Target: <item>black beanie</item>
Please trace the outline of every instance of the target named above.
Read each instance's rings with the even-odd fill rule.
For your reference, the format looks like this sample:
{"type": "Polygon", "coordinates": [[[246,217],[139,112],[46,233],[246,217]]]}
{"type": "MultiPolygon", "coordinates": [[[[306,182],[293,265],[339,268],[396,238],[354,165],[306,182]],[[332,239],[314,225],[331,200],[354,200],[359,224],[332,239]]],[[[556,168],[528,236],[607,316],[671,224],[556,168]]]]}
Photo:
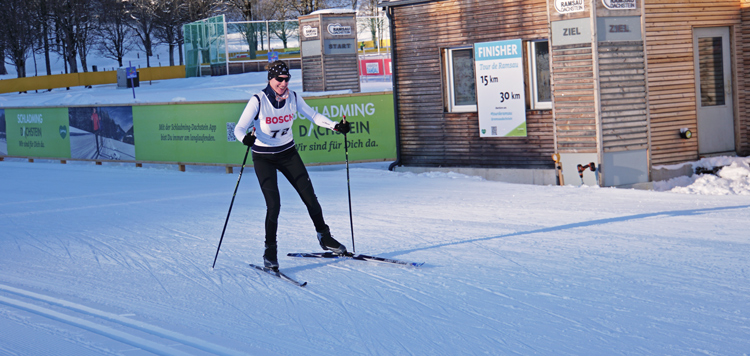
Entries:
{"type": "Polygon", "coordinates": [[[285,75],[289,77],[291,77],[289,73],[289,69],[285,63],[286,62],[280,61],[276,61],[271,64],[271,65],[268,70],[268,80],[277,77],[281,75],[285,75]]]}

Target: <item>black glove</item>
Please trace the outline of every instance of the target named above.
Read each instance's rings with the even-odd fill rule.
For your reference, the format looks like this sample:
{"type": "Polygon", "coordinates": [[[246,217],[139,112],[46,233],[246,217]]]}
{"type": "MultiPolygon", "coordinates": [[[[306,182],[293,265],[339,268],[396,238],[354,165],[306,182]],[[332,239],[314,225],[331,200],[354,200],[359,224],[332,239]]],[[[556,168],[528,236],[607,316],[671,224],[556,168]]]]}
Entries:
{"type": "Polygon", "coordinates": [[[342,121],[334,126],[334,130],[335,130],[343,134],[346,134],[351,131],[351,127],[350,123],[346,121],[342,121]]]}
{"type": "Polygon", "coordinates": [[[245,136],[242,141],[243,144],[249,147],[253,146],[254,143],[256,139],[256,137],[251,133],[245,136]]]}

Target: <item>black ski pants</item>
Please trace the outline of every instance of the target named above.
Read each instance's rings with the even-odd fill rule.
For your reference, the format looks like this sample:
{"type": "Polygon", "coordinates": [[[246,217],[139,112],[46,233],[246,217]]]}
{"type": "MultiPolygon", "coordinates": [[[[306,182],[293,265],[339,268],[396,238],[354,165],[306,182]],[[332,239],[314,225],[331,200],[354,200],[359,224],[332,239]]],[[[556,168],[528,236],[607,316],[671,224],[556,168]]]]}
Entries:
{"type": "Polygon", "coordinates": [[[259,153],[253,152],[252,156],[255,172],[265,199],[267,211],[265,221],[265,245],[275,245],[278,226],[278,219],[281,205],[278,184],[277,171],[282,173],[295,189],[303,201],[314,224],[316,231],[321,232],[329,229],[323,218],[322,209],[314,192],[313,186],[303,162],[295,146],[280,153],[259,153]]]}

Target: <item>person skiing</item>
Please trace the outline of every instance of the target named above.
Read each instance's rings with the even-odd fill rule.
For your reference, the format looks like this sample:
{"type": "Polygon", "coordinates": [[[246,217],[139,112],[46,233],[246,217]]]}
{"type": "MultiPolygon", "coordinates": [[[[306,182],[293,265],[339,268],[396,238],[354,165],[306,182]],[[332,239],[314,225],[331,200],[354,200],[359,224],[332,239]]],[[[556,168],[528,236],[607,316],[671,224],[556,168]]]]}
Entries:
{"type": "Polygon", "coordinates": [[[99,135],[100,133],[100,119],[97,113],[97,112],[96,108],[93,108],[93,112],[91,118],[93,127],[93,131],[95,135],[96,154],[95,158],[98,158],[100,155],[99,135]]]}
{"type": "Polygon", "coordinates": [[[277,241],[278,218],[280,211],[280,197],[277,178],[277,171],[281,172],[296,190],[304,203],[313,222],[321,248],[343,255],[347,252],[346,247],[333,238],[323,216],[322,209],[314,192],[313,186],[305,166],[295,146],[293,135],[292,124],[297,112],[301,113],[309,120],[319,126],[345,134],[350,131],[350,124],[343,119],[339,124],[312,109],[298,94],[287,87],[291,77],[288,66],[282,61],[274,61],[268,68],[268,84],[264,90],[252,96],[242,113],[234,130],[236,138],[251,149],[254,169],[266,203],[264,267],[278,270],[277,241]]]}

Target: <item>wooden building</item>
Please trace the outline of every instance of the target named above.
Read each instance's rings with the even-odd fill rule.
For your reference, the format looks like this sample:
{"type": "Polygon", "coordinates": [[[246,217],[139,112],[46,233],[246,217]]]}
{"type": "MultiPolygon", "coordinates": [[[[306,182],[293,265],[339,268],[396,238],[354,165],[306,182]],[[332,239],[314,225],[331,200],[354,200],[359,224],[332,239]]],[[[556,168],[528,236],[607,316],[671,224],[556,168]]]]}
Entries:
{"type": "Polygon", "coordinates": [[[580,184],[578,165],[589,168],[584,174],[585,183],[624,187],[647,182],[657,177],[653,167],[693,161],[707,155],[750,155],[750,114],[745,93],[745,65],[750,59],[750,17],[745,7],[750,1],[602,0],[394,0],[381,2],[391,21],[391,33],[398,150],[398,160],[393,166],[418,167],[440,167],[555,172],[554,154],[559,158],[566,183],[580,184]],[[523,57],[518,67],[500,50],[520,42],[523,57]],[[512,109],[513,100],[524,102],[520,109],[512,109]]]}
{"type": "Polygon", "coordinates": [[[317,11],[299,18],[301,58],[304,91],[325,91],[344,90],[348,89],[354,92],[360,92],[360,87],[358,67],[356,13],[352,10],[334,10],[330,9],[317,11]]]}

